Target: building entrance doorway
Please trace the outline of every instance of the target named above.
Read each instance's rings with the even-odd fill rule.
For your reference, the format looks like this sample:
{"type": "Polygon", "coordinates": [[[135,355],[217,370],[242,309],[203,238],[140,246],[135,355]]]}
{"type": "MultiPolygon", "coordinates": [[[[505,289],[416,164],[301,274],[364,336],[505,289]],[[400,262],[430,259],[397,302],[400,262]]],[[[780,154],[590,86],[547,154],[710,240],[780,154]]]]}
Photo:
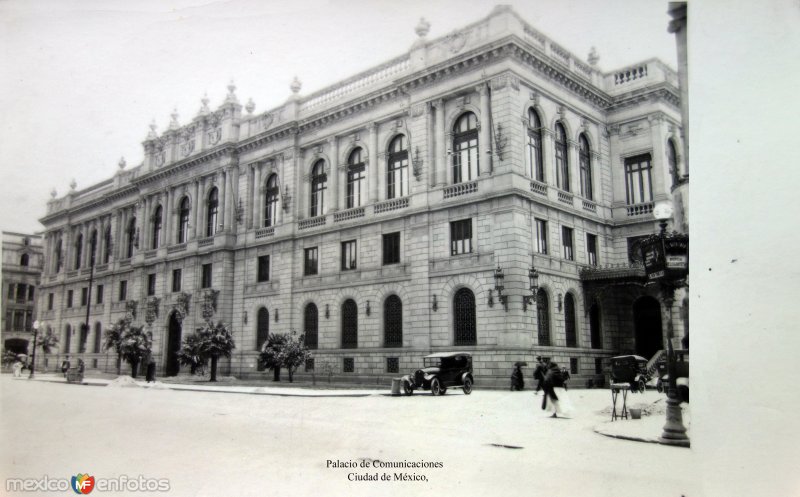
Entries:
{"type": "Polygon", "coordinates": [[[168,327],[168,332],[165,374],[167,376],[175,376],[179,373],[180,365],[178,358],[178,353],[181,347],[182,333],[182,323],[177,319],[175,311],[170,316],[168,327]]]}
{"type": "Polygon", "coordinates": [[[16,354],[28,354],[28,340],[20,338],[9,338],[4,341],[4,347],[6,351],[12,352],[16,354]]]}
{"type": "Polygon", "coordinates": [[[654,297],[645,296],[637,300],[633,305],[634,323],[636,344],[635,348],[636,354],[649,359],[658,351],[663,349],[664,345],[661,318],[661,307],[658,301],[654,297]]]}

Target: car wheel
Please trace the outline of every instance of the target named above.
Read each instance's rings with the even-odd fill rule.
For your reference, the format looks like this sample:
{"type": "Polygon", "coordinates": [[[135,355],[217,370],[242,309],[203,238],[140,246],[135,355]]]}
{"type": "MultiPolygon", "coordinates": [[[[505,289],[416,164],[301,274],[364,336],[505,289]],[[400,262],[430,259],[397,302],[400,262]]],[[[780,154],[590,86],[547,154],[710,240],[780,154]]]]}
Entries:
{"type": "Polygon", "coordinates": [[[434,396],[437,395],[442,395],[443,393],[439,378],[434,378],[431,382],[431,392],[434,396]]]}
{"type": "Polygon", "coordinates": [[[410,384],[411,383],[406,382],[405,381],[403,386],[405,395],[412,395],[413,393],[413,389],[410,384]]]}
{"type": "Polygon", "coordinates": [[[663,385],[661,380],[659,379],[656,386],[658,393],[663,393],[663,385]]]}
{"type": "Polygon", "coordinates": [[[463,388],[463,392],[468,395],[472,392],[472,380],[469,378],[465,378],[464,381],[463,388]]]}
{"type": "Polygon", "coordinates": [[[646,382],[643,380],[645,379],[640,379],[638,383],[638,387],[640,392],[643,393],[646,391],[646,382]]]}

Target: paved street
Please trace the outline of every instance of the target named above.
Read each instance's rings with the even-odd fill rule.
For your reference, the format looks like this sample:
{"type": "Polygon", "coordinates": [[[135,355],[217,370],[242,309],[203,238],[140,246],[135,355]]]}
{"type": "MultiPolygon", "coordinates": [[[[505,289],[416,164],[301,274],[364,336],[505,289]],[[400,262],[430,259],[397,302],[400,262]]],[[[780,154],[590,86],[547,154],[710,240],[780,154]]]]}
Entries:
{"type": "MultiPolygon", "coordinates": [[[[659,496],[699,496],[694,469],[697,465],[693,450],[610,438],[595,433],[593,428],[609,419],[601,410],[610,404],[608,390],[573,390],[569,392],[576,411],[572,419],[550,419],[538,407],[540,399],[528,391],[517,393],[476,389],[470,397],[452,388],[441,398],[426,393],[405,397],[382,395],[389,392],[362,391],[363,397],[306,397],[285,395],[293,390],[262,388],[262,392],[284,393],[280,396],[233,393],[178,391],[161,388],[80,386],[39,381],[15,380],[5,375],[0,379],[2,410],[2,478],[67,478],[83,472],[98,478],[126,476],[170,479],[170,495],[191,496],[250,495],[268,496],[289,495],[433,495],[446,490],[448,495],[659,496]],[[344,463],[418,461],[441,463],[441,468],[412,469],[382,468],[355,469],[327,467],[330,460],[344,463]],[[391,481],[348,481],[348,473],[364,477],[389,473],[391,481]]],[[[647,392],[646,401],[658,400],[656,392],[647,392]]]]}

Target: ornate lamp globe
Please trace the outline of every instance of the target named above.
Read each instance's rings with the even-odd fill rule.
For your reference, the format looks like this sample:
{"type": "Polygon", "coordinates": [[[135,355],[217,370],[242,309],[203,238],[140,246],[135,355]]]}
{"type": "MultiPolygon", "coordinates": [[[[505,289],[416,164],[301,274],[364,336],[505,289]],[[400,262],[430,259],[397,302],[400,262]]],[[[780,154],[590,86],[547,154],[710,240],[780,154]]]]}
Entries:
{"type": "Polygon", "coordinates": [[[661,221],[667,220],[671,218],[673,214],[674,210],[672,202],[668,201],[661,201],[654,206],[653,213],[654,218],[661,221]]]}

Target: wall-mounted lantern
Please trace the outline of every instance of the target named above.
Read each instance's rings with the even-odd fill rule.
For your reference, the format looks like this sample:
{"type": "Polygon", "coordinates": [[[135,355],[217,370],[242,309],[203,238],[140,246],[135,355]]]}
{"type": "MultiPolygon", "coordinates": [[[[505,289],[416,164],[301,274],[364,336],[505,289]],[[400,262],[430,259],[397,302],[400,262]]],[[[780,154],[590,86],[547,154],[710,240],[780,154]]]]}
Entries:
{"type": "Polygon", "coordinates": [[[523,312],[527,311],[528,305],[534,305],[536,301],[538,290],[538,272],[534,267],[530,267],[528,272],[529,280],[529,287],[530,295],[523,295],[523,312]]]}

